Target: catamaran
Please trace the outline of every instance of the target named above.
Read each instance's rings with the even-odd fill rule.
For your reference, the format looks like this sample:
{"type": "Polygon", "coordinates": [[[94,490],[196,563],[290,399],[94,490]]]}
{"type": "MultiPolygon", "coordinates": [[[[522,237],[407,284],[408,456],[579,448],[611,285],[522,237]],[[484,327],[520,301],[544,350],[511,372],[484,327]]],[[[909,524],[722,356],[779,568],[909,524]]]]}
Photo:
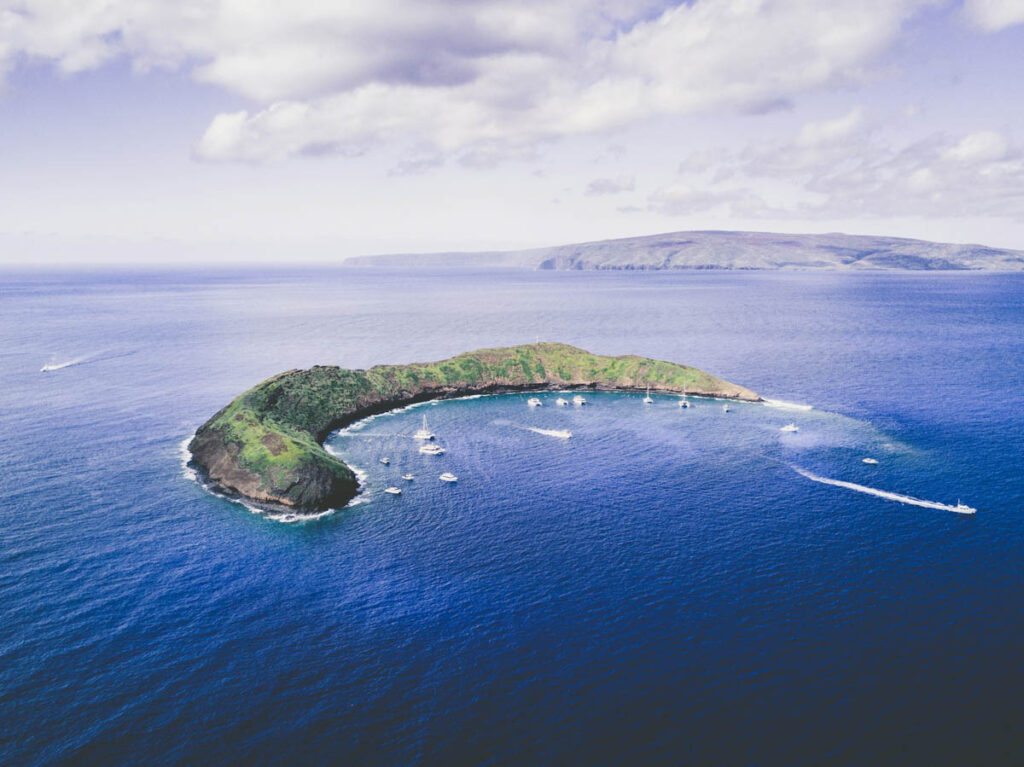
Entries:
{"type": "Polygon", "coordinates": [[[417,440],[424,440],[428,441],[435,439],[435,434],[430,431],[427,425],[427,417],[424,413],[421,428],[414,433],[413,438],[417,440]]]}
{"type": "Polygon", "coordinates": [[[683,391],[681,395],[680,394],[680,399],[678,404],[679,408],[689,408],[690,404],[686,398],[685,387],[683,387],[683,391]]]}

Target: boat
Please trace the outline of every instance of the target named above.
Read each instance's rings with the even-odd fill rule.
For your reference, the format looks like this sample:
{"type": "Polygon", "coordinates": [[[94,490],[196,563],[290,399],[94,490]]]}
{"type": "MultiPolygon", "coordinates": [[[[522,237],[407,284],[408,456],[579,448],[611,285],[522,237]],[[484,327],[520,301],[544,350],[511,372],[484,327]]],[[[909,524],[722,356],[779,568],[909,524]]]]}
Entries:
{"type": "Polygon", "coordinates": [[[530,397],[527,402],[528,406],[535,407],[542,406],[542,402],[539,398],[535,397],[530,397]]]}
{"type": "Polygon", "coordinates": [[[454,483],[458,481],[458,477],[450,472],[445,472],[438,476],[441,481],[454,483]]]}
{"type": "Polygon", "coordinates": [[[868,457],[862,459],[862,462],[869,465],[878,465],[879,461],[873,458],[868,457]]]}
{"type": "Polygon", "coordinates": [[[393,486],[385,488],[384,492],[388,494],[395,495],[399,495],[403,492],[400,488],[393,486]]]}
{"type": "Polygon", "coordinates": [[[424,413],[421,428],[414,433],[413,438],[417,440],[423,440],[427,441],[435,439],[435,434],[430,431],[427,426],[427,418],[424,413]]]}
{"type": "Polygon", "coordinates": [[[572,401],[575,406],[581,406],[587,404],[586,399],[581,395],[575,395],[572,401]]]}
{"type": "Polygon", "coordinates": [[[794,433],[799,431],[799,427],[798,427],[793,423],[791,423],[781,427],[780,431],[788,433],[794,433]]]}
{"type": "Polygon", "coordinates": [[[964,504],[958,499],[958,504],[952,509],[958,513],[973,514],[977,512],[977,509],[964,504]]]}
{"type": "Polygon", "coordinates": [[[434,455],[440,455],[445,452],[444,448],[437,444],[433,443],[423,444],[418,450],[421,454],[434,455]]]}
{"type": "Polygon", "coordinates": [[[561,397],[557,397],[556,402],[557,406],[561,407],[565,407],[569,404],[568,400],[565,399],[561,397]]]}
{"type": "Polygon", "coordinates": [[[690,404],[686,397],[685,392],[679,400],[678,407],[682,409],[690,408],[690,404]]]}
{"type": "Polygon", "coordinates": [[[643,400],[643,404],[652,404],[654,400],[650,396],[650,388],[648,385],[646,392],[646,394],[643,400]]]}
{"type": "Polygon", "coordinates": [[[381,457],[379,460],[380,463],[385,465],[389,465],[390,463],[390,459],[386,457],[381,457]]]}
{"type": "Polygon", "coordinates": [[[402,479],[407,481],[411,481],[415,478],[413,474],[409,473],[402,475],[402,479]]]}
{"type": "Polygon", "coordinates": [[[727,412],[726,413],[730,412],[730,408],[728,404],[724,404],[722,407],[723,412],[727,412]]]}

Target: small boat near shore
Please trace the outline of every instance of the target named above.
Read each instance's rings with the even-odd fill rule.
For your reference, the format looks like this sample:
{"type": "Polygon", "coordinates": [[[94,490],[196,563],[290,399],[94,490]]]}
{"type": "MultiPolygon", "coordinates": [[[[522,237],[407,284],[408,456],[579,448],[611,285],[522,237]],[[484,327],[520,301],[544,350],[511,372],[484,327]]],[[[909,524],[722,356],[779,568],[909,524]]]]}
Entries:
{"type": "Polygon", "coordinates": [[[446,482],[453,483],[458,481],[458,477],[450,472],[445,472],[440,475],[438,480],[446,482]]]}
{"type": "Polygon", "coordinates": [[[581,395],[575,395],[572,401],[575,406],[582,406],[587,404],[586,399],[581,395]]]}
{"type": "Polygon", "coordinates": [[[403,492],[400,488],[393,486],[385,488],[384,492],[388,494],[395,495],[399,495],[403,492]]]}
{"type": "Polygon", "coordinates": [[[532,397],[528,399],[527,403],[529,407],[538,407],[543,405],[542,401],[536,397],[532,397]]]}
{"type": "Polygon", "coordinates": [[[564,407],[568,405],[569,404],[568,400],[565,399],[559,396],[556,400],[556,405],[560,407],[564,407]]]}
{"type": "Polygon", "coordinates": [[[655,401],[650,397],[650,388],[648,385],[645,396],[642,400],[644,404],[651,404],[655,401]]]}
{"type": "Polygon", "coordinates": [[[727,413],[730,412],[730,408],[728,404],[724,404],[722,407],[723,412],[727,413]]]}

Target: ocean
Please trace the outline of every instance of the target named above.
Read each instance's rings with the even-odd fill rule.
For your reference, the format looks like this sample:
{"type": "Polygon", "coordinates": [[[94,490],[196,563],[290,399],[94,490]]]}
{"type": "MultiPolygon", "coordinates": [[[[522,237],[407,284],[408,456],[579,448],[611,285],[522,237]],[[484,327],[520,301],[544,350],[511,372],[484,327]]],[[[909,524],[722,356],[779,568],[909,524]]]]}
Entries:
{"type": "Polygon", "coordinates": [[[1024,759],[1021,592],[1024,587],[1024,275],[938,273],[608,273],[213,269],[200,271],[6,272],[0,276],[0,758],[3,764],[347,763],[685,763],[708,764],[1018,763],[1024,759]],[[534,409],[519,394],[446,401],[375,417],[329,437],[328,447],[364,473],[364,491],[350,506],[302,523],[262,514],[203,490],[183,464],[183,444],[203,421],[236,395],[274,373],[321,363],[352,367],[439,359],[477,348],[539,340],[567,342],[601,354],[640,354],[694,365],[777,401],[774,406],[694,400],[682,410],[675,397],[598,393],[583,407],[558,407],[552,392],[534,409]],[[424,457],[410,437],[425,416],[447,453],[424,457]],[[872,490],[979,510],[973,516],[894,501],[872,490]]]}

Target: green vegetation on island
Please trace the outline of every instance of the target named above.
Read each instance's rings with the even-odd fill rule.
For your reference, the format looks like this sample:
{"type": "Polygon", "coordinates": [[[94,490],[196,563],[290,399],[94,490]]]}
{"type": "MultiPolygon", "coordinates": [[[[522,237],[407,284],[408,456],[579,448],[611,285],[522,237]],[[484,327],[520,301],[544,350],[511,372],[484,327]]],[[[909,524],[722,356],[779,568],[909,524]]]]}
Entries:
{"type": "Polygon", "coordinates": [[[370,415],[415,402],[468,395],[545,389],[650,390],[758,401],[758,394],[689,366],[635,356],[599,356],[571,346],[554,343],[538,343],[513,347],[478,350],[438,362],[377,366],[363,371],[324,366],[281,373],[243,393],[199,428],[189,446],[193,463],[218,490],[260,505],[307,513],[344,505],[358,492],[358,481],[350,468],[324,450],[322,444],[330,432],[370,415]]]}

